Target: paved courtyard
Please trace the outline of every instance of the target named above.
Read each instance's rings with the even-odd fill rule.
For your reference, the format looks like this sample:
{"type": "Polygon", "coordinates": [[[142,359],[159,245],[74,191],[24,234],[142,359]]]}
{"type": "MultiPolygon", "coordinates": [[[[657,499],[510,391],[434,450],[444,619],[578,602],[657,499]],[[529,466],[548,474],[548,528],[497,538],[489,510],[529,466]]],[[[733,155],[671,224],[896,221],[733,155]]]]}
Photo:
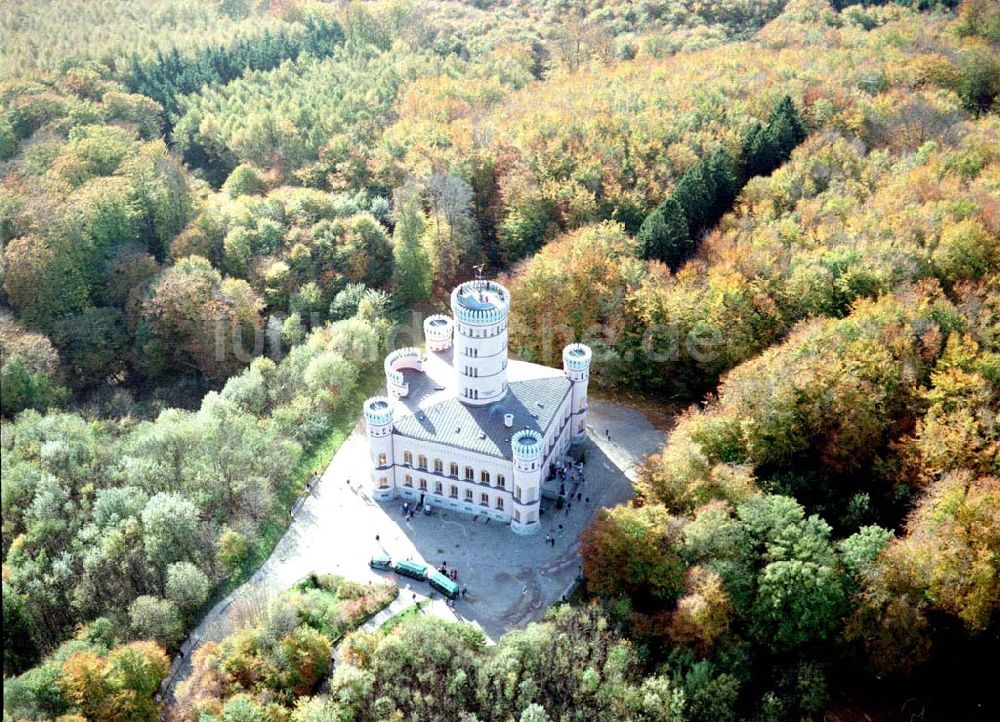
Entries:
{"type": "Polygon", "coordinates": [[[599,508],[616,505],[631,497],[635,465],[642,457],[659,449],[666,438],[639,411],[617,404],[591,400],[586,450],[585,481],[578,491],[590,502],[573,500],[570,511],[556,511],[552,502],[544,502],[539,533],[530,537],[517,536],[505,525],[479,520],[468,514],[438,509],[429,517],[419,514],[407,523],[401,511],[401,500],[377,504],[360,489],[367,472],[367,443],[361,423],[340,448],[309,497],[295,511],[293,521],[270,557],[252,578],[212,609],[184,645],[184,659],[179,662],[170,687],[187,675],[190,652],[203,641],[223,638],[252,610],[261,610],[271,598],[312,572],[333,573],[357,580],[394,579],[400,586],[400,596],[392,610],[400,610],[432,593],[428,584],[369,569],[368,558],[386,552],[395,559],[408,559],[458,569],[459,584],[468,588],[468,595],[450,608],[439,598],[426,609],[429,613],[476,623],[494,640],[508,630],[538,619],[578,576],[580,565],[578,536],[599,508]],[[555,548],[545,543],[547,533],[556,537],[555,548]]]}

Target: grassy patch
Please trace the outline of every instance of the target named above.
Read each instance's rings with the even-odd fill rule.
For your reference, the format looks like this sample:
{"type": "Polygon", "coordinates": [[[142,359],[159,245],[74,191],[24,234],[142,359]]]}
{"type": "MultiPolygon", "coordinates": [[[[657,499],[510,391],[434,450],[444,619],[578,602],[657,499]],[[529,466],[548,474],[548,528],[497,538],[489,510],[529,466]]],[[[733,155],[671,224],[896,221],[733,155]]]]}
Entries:
{"type": "Polygon", "coordinates": [[[423,608],[430,603],[427,601],[421,601],[409,607],[393,616],[379,627],[376,634],[386,635],[401,624],[421,613],[423,608]]]}

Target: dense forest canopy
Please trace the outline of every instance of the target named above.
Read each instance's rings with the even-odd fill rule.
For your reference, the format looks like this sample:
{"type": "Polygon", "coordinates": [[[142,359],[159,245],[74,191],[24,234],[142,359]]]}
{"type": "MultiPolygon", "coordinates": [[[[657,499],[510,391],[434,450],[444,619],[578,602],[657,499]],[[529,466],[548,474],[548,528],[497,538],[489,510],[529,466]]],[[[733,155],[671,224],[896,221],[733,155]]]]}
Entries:
{"type": "Polygon", "coordinates": [[[987,0],[714,0],[514,0],[374,1],[264,0],[12,1],[0,5],[0,344],[5,719],[154,720],[162,711],[154,696],[184,635],[218,596],[253,572],[280,535],[297,492],[353,426],[360,397],[373,391],[392,326],[411,309],[442,310],[450,287],[482,263],[512,289],[511,352],[553,366],[564,343],[581,340],[594,347],[597,390],[686,406],[663,449],[640,466],[634,502],[602,512],[581,539],[587,599],[488,645],[476,629],[413,618],[388,631],[348,635],[335,674],[326,678],[331,645],[394,595],[330,577],[307,580],[249,628],[201,650],[169,716],[178,722],[420,719],[753,721],[892,716],[911,696],[926,701],[928,719],[988,719],[996,708],[981,659],[1000,647],[1000,4],[987,0]]]}

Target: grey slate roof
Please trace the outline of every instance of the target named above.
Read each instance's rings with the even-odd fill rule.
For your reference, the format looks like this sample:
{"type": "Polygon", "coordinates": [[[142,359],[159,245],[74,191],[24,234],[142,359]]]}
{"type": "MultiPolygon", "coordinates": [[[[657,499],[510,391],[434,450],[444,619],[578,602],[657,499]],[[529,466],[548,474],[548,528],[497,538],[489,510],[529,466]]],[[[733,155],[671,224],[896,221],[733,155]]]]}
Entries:
{"type": "Polygon", "coordinates": [[[504,399],[485,406],[465,405],[449,390],[442,389],[438,382],[421,372],[406,370],[404,374],[410,387],[408,396],[396,402],[405,406],[406,412],[395,414],[394,434],[424,441],[432,441],[499,458],[512,459],[510,440],[512,434],[522,429],[531,429],[544,434],[551,425],[561,421],[555,418],[562,402],[571,389],[571,382],[559,371],[536,365],[513,361],[509,365],[519,364],[517,379],[509,381],[507,394],[504,399]],[[514,425],[508,429],[504,424],[504,414],[514,414],[514,425]]]}

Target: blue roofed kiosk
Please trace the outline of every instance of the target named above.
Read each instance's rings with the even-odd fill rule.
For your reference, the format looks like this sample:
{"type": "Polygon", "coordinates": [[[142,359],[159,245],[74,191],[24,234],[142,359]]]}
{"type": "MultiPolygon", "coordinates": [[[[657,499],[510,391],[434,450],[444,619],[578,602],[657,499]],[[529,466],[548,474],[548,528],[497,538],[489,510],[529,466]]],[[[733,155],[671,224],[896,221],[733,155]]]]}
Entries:
{"type": "Polygon", "coordinates": [[[550,464],[585,436],[591,348],[573,343],[564,349],[562,370],[508,358],[508,320],[511,298],[506,288],[494,281],[478,279],[461,284],[451,294],[451,315],[430,316],[423,323],[426,351],[413,347],[395,350],[384,359],[387,395],[370,398],[363,403],[371,461],[371,494],[378,500],[403,498],[413,502],[485,516],[508,525],[520,535],[538,531],[541,486],[550,464]]]}

